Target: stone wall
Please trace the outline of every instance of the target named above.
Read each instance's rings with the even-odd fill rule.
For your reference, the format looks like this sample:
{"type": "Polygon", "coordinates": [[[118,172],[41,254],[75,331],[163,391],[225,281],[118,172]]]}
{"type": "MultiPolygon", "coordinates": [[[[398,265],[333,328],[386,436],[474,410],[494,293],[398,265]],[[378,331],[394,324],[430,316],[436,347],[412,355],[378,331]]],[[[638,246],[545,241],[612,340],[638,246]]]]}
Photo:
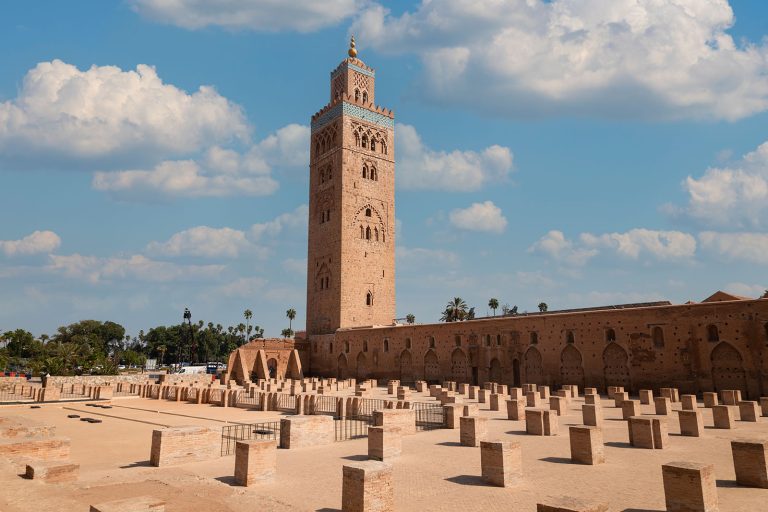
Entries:
{"type": "Polygon", "coordinates": [[[424,380],[431,382],[452,381],[477,384],[490,381],[517,386],[525,382],[558,387],[562,384],[576,384],[582,387],[622,386],[629,391],[672,386],[684,393],[740,388],[750,399],[768,391],[768,300],[758,299],[676,305],[661,305],[620,309],[601,309],[492,318],[465,322],[338,330],[334,336],[310,336],[311,375],[350,378],[398,379],[405,383],[424,380]]]}

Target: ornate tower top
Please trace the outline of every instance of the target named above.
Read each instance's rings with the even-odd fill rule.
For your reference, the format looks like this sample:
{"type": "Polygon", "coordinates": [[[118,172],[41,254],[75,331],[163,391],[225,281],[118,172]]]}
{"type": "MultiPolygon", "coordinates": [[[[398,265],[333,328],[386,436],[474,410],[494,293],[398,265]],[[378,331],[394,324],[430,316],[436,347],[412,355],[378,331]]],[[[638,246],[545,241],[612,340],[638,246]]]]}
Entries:
{"type": "Polygon", "coordinates": [[[357,56],[357,51],[355,46],[355,42],[354,35],[352,35],[351,38],[350,42],[350,46],[348,52],[349,57],[354,58],[358,57],[357,56]]]}

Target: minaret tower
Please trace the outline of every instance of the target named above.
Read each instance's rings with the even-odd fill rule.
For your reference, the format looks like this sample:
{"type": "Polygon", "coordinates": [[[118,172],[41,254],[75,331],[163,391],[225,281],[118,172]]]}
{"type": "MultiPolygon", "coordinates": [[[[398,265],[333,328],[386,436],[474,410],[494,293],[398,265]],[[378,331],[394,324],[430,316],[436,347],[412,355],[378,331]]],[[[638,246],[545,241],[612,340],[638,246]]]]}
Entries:
{"type": "Polygon", "coordinates": [[[312,117],[310,157],[307,297],[307,335],[330,334],[339,328],[391,324],[395,316],[394,112],[375,105],[375,71],[359,60],[352,36],[348,56],[330,73],[330,103],[312,117]]]}

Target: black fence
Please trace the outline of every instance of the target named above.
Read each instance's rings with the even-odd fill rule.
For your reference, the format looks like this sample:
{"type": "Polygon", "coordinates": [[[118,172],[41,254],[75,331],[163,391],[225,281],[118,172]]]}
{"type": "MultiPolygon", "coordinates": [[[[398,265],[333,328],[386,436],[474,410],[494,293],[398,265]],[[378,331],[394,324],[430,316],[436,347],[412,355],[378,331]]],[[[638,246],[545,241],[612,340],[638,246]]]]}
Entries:
{"type": "Polygon", "coordinates": [[[416,419],[416,431],[422,431],[445,428],[445,418],[444,409],[440,404],[415,402],[416,403],[411,403],[411,408],[414,410],[416,419]]]}
{"type": "Polygon", "coordinates": [[[0,403],[32,402],[33,400],[30,390],[28,389],[23,393],[21,393],[20,388],[15,391],[11,388],[4,389],[0,389],[0,403]]]}
{"type": "Polygon", "coordinates": [[[277,395],[277,410],[284,412],[295,412],[296,408],[296,396],[281,393],[277,395]]]}
{"type": "Polygon", "coordinates": [[[338,397],[330,396],[316,395],[315,398],[314,414],[318,414],[336,416],[337,410],[338,397]]]}
{"type": "Polygon", "coordinates": [[[251,424],[240,424],[230,425],[222,427],[221,438],[221,456],[233,455],[237,441],[252,440],[277,440],[279,445],[280,437],[280,421],[251,424]]]}
{"type": "Polygon", "coordinates": [[[372,421],[374,411],[379,410],[385,410],[385,400],[379,399],[369,399],[359,398],[356,410],[347,412],[352,416],[361,419],[368,419],[372,421]]]}
{"type": "Polygon", "coordinates": [[[260,399],[258,394],[254,394],[254,396],[249,396],[244,392],[242,392],[238,395],[236,404],[239,406],[244,405],[251,407],[260,407],[260,399]]]}
{"type": "Polygon", "coordinates": [[[347,440],[363,438],[368,436],[368,428],[373,425],[372,418],[360,417],[349,417],[345,418],[334,418],[335,432],[335,441],[345,441],[347,440]]]}

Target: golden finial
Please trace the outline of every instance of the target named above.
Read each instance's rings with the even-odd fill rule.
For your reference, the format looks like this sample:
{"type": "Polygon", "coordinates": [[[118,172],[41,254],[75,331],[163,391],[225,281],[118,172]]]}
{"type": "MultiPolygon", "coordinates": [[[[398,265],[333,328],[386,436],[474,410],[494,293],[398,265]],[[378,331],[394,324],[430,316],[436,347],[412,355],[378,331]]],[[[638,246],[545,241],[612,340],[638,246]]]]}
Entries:
{"type": "Polygon", "coordinates": [[[357,51],[355,47],[355,42],[354,35],[352,35],[351,38],[350,43],[350,47],[348,51],[348,55],[352,58],[356,58],[357,54],[357,51]]]}

